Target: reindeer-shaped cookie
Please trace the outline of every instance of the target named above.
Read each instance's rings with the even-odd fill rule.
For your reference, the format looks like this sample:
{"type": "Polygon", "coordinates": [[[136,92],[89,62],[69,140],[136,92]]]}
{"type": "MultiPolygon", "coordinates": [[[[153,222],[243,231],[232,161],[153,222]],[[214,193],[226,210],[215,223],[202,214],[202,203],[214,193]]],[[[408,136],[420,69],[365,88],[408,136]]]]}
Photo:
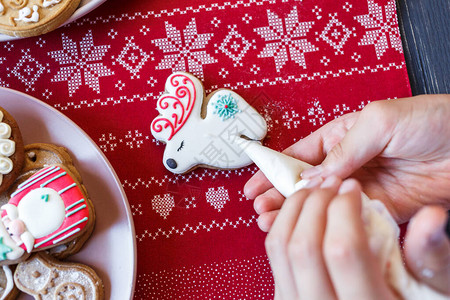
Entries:
{"type": "Polygon", "coordinates": [[[163,160],[164,166],[170,171],[178,174],[187,172],[198,166],[204,166],[223,169],[231,169],[240,168],[252,163],[248,156],[233,142],[235,138],[240,136],[253,140],[262,140],[268,131],[264,118],[241,97],[233,91],[222,89],[215,91],[206,98],[202,84],[197,78],[187,73],[178,72],[169,76],[165,84],[166,91],[157,102],[157,109],[160,115],[154,119],[151,125],[151,130],[154,137],[166,144],[163,160]]]}
{"type": "Polygon", "coordinates": [[[41,252],[32,256],[27,261],[19,263],[14,274],[14,280],[17,287],[22,291],[33,296],[36,299],[72,299],[95,300],[104,298],[103,287],[103,283],[94,270],[87,266],[82,264],[58,261],[52,258],[48,255],[41,252]]]}

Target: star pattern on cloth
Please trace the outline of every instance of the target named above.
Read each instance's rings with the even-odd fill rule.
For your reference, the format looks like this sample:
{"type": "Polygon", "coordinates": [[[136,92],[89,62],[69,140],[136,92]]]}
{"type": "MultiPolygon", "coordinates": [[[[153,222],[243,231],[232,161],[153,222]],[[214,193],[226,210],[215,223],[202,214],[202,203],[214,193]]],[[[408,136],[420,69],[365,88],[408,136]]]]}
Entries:
{"type": "Polygon", "coordinates": [[[114,75],[114,72],[112,71],[102,63],[102,59],[110,47],[109,45],[94,46],[92,31],[89,30],[79,43],[80,51],[77,48],[77,43],[62,33],[62,41],[63,49],[49,52],[49,55],[61,65],[63,65],[52,79],[51,82],[58,82],[67,81],[68,83],[69,96],[72,96],[79,88],[83,83],[99,94],[100,90],[99,78],[107,76],[114,75]]]}
{"type": "Polygon", "coordinates": [[[0,257],[2,260],[6,260],[7,258],[6,254],[12,251],[12,248],[11,248],[3,243],[3,237],[0,237],[0,257]]]}
{"type": "Polygon", "coordinates": [[[277,72],[279,72],[289,59],[292,60],[300,66],[306,69],[305,53],[317,51],[319,49],[308,41],[305,37],[312,26],[315,22],[299,22],[298,17],[297,9],[295,6],[284,20],[285,27],[283,24],[283,19],[276,14],[269,10],[267,10],[267,14],[269,26],[256,28],[254,29],[267,43],[265,47],[258,56],[259,58],[274,57],[277,72]]]}
{"type": "Polygon", "coordinates": [[[197,32],[197,28],[195,18],[193,18],[183,31],[183,38],[180,30],[179,30],[168,22],[165,22],[166,38],[155,39],[150,41],[156,46],[165,53],[166,53],[159,63],[156,69],[170,69],[174,72],[179,71],[187,71],[203,79],[203,65],[215,63],[218,61],[215,58],[211,56],[204,50],[209,41],[213,37],[213,33],[204,33],[200,34],[197,32]]]}
{"type": "Polygon", "coordinates": [[[395,1],[391,0],[384,6],[385,14],[383,14],[383,7],[376,3],[372,0],[368,0],[368,14],[353,17],[363,26],[368,30],[358,44],[359,45],[374,45],[378,60],[382,56],[390,46],[401,53],[403,52],[400,34],[398,28],[398,23],[396,13],[395,1]]]}

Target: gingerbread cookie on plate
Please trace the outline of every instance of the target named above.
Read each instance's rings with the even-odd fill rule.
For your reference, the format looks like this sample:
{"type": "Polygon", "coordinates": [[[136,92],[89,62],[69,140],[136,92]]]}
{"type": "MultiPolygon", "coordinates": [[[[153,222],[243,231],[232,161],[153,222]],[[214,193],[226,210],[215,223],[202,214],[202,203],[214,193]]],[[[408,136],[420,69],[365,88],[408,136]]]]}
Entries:
{"type": "Polygon", "coordinates": [[[4,109],[0,106],[0,194],[7,190],[13,183],[21,172],[24,162],[24,146],[20,130],[17,123],[11,115],[4,109]]]}
{"type": "MultiPolygon", "coordinates": [[[[30,144],[25,146],[25,162],[20,175],[8,191],[0,195],[0,204],[3,205],[9,202],[10,198],[14,196],[14,192],[18,190],[25,181],[29,181],[30,177],[41,171],[42,169],[56,165],[60,165],[69,172],[74,179],[80,185],[78,185],[83,194],[88,195],[87,191],[83,183],[81,176],[75,167],[72,159],[67,149],[56,145],[43,143],[30,144]]],[[[87,196],[87,200],[86,204],[90,211],[92,216],[88,223],[87,229],[82,231],[81,235],[76,235],[76,237],[54,247],[47,249],[54,258],[63,259],[78,252],[91,235],[94,228],[95,214],[94,209],[91,202],[87,196]]]]}
{"type": "Polygon", "coordinates": [[[17,286],[20,290],[32,296],[36,299],[74,299],[99,300],[104,298],[104,290],[102,281],[93,269],[85,265],[77,263],[58,261],[51,257],[43,253],[39,253],[30,257],[27,261],[23,262],[18,265],[14,274],[14,279],[17,286]]]}
{"type": "Polygon", "coordinates": [[[0,33],[18,37],[27,37],[40,35],[46,33],[55,29],[65,22],[74,12],[80,4],[80,0],[0,0],[0,33]]]}

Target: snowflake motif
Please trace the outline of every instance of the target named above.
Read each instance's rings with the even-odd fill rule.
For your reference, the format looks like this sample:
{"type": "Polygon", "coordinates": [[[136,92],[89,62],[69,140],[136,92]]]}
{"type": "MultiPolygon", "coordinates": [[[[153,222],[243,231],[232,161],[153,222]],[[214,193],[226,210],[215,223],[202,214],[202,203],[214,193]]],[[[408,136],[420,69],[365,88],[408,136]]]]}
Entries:
{"type": "Polygon", "coordinates": [[[267,12],[269,26],[257,28],[254,30],[267,42],[269,42],[258,56],[259,58],[274,57],[277,72],[280,72],[281,68],[285,65],[289,58],[306,70],[306,65],[304,53],[312,52],[320,50],[304,38],[314,23],[315,22],[299,22],[298,17],[297,8],[295,7],[287,16],[284,21],[285,29],[283,25],[283,20],[274,13],[269,10],[267,12]]]}
{"type": "Polygon", "coordinates": [[[156,46],[165,53],[166,53],[156,68],[160,70],[165,69],[171,69],[172,72],[189,70],[189,72],[203,79],[203,65],[215,63],[218,61],[211,56],[204,50],[203,50],[213,35],[212,33],[205,33],[201,34],[197,33],[197,28],[195,19],[194,17],[183,31],[184,41],[182,38],[180,30],[173,26],[169,22],[165,21],[166,38],[157,39],[150,41],[156,46]],[[186,66],[186,60],[187,62],[187,69],[186,66]]]}
{"type": "Polygon", "coordinates": [[[385,20],[383,14],[383,7],[374,2],[374,0],[368,0],[368,7],[369,11],[368,14],[364,15],[355,16],[358,22],[367,29],[368,29],[366,33],[359,43],[359,45],[374,45],[378,60],[384,54],[389,47],[388,40],[389,39],[390,46],[402,54],[402,45],[400,35],[398,29],[395,1],[391,0],[384,6],[385,12],[385,20]]]}
{"type": "Polygon", "coordinates": [[[84,76],[84,84],[90,87],[91,89],[99,94],[100,90],[99,78],[107,76],[114,75],[114,73],[102,63],[102,59],[110,47],[109,45],[94,46],[92,31],[89,31],[82,39],[79,44],[80,50],[79,52],[77,48],[77,43],[62,33],[62,39],[63,49],[49,52],[52,58],[59,62],[62,66],[56,75],[52,78],[51,82],[58,82],[67,81],[68,83],[69,96],[72,96],[79,88],[83,83],[82,77],[84,76]]]}
{"type": "Polygon", "coordinates": [[[225,121],[231,118],[234,118],[237,113],[241,112],[238,107],[237,101],[230,94],[228,95],[220,95],[219,98],[215,104],[214,102],[215,108],[214,114],[216,114],[220,117],[221,117],[223,121],[225,121]]]}

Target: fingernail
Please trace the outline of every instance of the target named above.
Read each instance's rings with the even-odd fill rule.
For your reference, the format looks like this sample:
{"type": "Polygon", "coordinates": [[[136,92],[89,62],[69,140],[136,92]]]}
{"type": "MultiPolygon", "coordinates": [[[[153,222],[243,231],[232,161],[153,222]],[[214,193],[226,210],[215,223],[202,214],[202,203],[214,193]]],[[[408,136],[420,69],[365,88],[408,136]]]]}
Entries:
{"type": "Polygon", "coordinates": [[[323,170],[322,166],[319,165],[305,170],[301,173],[301,177],[304,179],[309,179],[314,177],[318,177],[322,172],[323,170]]]}
{"type": "Polygon", "coordinates": [[[339,189],[338,194],[345,194],[356,189],[358,184],[357,181],[351,179],[349,180],[345,180],[341,185],[339,189]]]}
{"type": "Polygon", "coordinates": [[[338,185],[339,181],[338,177],[334,176],[329,176],[331,177],[326,178],[323,182],[320,187],[323,188],[329,188],[334,187],[338,185]]]}
{"type": "Polygon", "coordinates": [[[324,180],[320,177],[315,177],[311,179],[305,184],[304,188],[310,189],[320,185],[323,181],[324,180]]]}

